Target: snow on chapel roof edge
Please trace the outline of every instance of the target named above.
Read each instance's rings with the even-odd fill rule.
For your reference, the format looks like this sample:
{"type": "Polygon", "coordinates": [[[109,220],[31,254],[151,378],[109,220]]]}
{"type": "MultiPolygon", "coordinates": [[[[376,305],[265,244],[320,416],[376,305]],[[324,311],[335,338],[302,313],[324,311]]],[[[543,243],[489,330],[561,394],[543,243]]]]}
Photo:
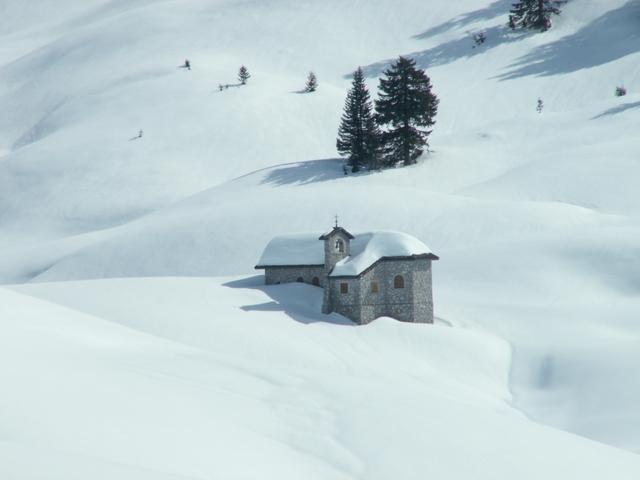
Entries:
{"type": "MultiPolygon", "coordinates": [[[[336,264],[330,276],[357,276],[380,259],[391,257],[395,258],[404,257],[409,258],[426,256],[434,260],[439,259],[422,241],[406,233],[395,231],[389,231],[363,232],[352,235],[341,227],[337,228],[352,239],[350,255],[336,264]]],[[[274,238],[266,245],[256,269],[270,266],[324,266],[324,249],[323,242],[319,241],[327,238],[337,229],[333,228],[332,232],[320,234],[316,232],[279,235],[274,238]]]]}

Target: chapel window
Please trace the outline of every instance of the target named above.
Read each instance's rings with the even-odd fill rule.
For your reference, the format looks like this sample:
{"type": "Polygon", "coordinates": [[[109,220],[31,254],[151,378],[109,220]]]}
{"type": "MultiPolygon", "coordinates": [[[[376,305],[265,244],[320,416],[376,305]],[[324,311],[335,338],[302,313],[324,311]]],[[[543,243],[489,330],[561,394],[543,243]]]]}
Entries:
{"type": "Polygon", "coordinates": [[[402,275],[396,275],[394,278],[394,288],[399,289],[405,288],[405,284],[404,279],[402,275]]]}

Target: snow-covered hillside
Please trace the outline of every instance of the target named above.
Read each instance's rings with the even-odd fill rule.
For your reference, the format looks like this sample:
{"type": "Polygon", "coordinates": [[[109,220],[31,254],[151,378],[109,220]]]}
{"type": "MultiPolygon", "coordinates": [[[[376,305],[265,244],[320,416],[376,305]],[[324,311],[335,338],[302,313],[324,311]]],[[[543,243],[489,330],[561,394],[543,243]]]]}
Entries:
{"type": "Polygon", "coordinates": [[[268,461],[267,474],[345,478],[423,478],[425,473],[444,478],[530,478],[640,475],[639,457],[535,424],[539,422],[629,450],[640,451],[640,378],[632,369],[640,360],[640,136],[640,3],[636,0],[572,0],[545,34],[513,34],[504,27],[510,1],[241,0],[0,0],[0,282],[26,285],[1,288],[2,356],[0,380],[10,386],[0,417],[0,463],[28,478],[42,478],[27,453],[37,449],[62,478],[103,464],[105,477],[206,478],[221,472],[240,479],[268,461]],[[217,280],[210,277],[250,275],[266,243],[277,234],[327,229],[336,213],[348,230],[402,230],[424,241],[442,259],[434,268],[435,310],[443,325],[431,329],[382,320],[354,330],[318,313],[316,293],[300,285],[256,290],[254,280],[217,280]],[[344,176],[335,149],[335,136],[351,71],[362,65],[373,94],[384,66],[400,54],[411,55],[429,74],[441,102],[429,154],[416,167],[344,176]],[[242,63],[252,72],[247,86],[219,91],[217,85],[233,83],[242,63]],[[298,94],[310,69],[320,78],[317,93],[298,94]],[[486,31],[486,44],[473,49],[472,33],[486,31]],[[630,94],[617,98],[612,92],[623,84],[630,94]],[[545,101],[542,115],[535,111],[538,96],[545,101]],[[188,57],[192,71],[177,68],[188,57]]]}
{"type": "Polygon", "coordinates": [[[12,414],[3,419],[0,468],[3,478],[190,478],[310,478],[326,479],[451,478],[508,479],[571,478],[600,479],[612,473],[619,479],[635,479],[640,471],[640,459],[633,454],[533,423],[509,405],[508,382],[510,347],[491,335],[439,325],[427,327],[382,319],[361,329],[335,314],[318,319],[322,291],[309,285],[261,286],[260,277],[245,279],[124,279],[32,285],[0,291],[1,359],[11,361],[13,375],[2,375],[6,393],[0,399],[1,410],[12,414]]]}

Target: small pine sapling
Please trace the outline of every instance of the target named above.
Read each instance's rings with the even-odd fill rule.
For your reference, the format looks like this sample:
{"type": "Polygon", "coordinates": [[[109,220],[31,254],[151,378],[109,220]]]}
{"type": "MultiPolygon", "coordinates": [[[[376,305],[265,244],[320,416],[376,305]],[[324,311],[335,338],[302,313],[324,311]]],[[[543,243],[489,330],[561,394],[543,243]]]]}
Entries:
{"type": "Polygon", "coordinates": [[[539,114],[541,114],[543,110],[544,106],[543,100],[540,98],[539,97],[537,101],[537,105],[536,109],[539,114]]]}
{"type": "Polygon", "coordinates": [[[621,97],[626,95],[627,93],[627,91],[625,87],[623,86],[617,86],[615,90],[615,94],[617,97],[621,97]]]}
{"type": "Polygon", "coordinates": [[[248,80],[251,76],[248,71],[248,69],[243,65],[242,65],[239,70],[238,75],[238,79],[241,85],[246,85],[246,84],[248,80]]]}
{"type": "Polygon", "coordinates": [[[484,32],[480,32],[478,33],[473,35],[473,39],[475,44],[473,48],[479,47],[480,46],[485,43],[486,39],[484,32]]]}
{"type": "Polygon", "coordinates": [[[129,141],[137,140],[143,137],[143,131],[141,128],[136,136],[130,138],[129,141]]]}
{"type": "Polygon", "coordinates": [[[308,75],[306,82],[304,91],[308,93],[315,92],[318,86],[317,78],[315,74],[311,71],[308,75]]]}

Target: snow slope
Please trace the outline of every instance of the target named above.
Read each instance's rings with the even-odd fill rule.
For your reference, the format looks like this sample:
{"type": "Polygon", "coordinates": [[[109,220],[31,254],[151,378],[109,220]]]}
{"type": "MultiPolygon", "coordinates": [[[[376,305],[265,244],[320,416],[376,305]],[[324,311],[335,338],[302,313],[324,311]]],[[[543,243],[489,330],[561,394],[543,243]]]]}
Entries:
{"type": "MultiPolygon", "coordinates": [[[[19,319],[59,326],[60,335],[81,328],[93,337],[110,336],[114,321],[147,333],[150,347],[133,347],[134,360],[157,372],[174,350],[156,337],[206,350],[212,344],[191,344],[219,334],[231,351],[252,341],[260,320],[239,329],[246,316],[287,320],[271,308],[304,308],[306,322],[326,319],[294,294],[286,294],[280,306],[240,312],[235,307],[265,301],[263,294],[243,292],[231,312],[219,305],[233,289],[221,287],[210,301],[205,279],[182,279],[171,287],[199,292],[198,302],[213,302],[192,311],[193,298],[172,310],[165,302],[169,280],[68,281],[112,277],[247,275],[270,239],[285,232],[326,230],[337,212],[346,229],[406,231],[431,247],[442,258],[434,267],[435,309],[442,321],[464,330],[451,335],[498,336],[514,350],[486,368],[508,373],[513,402],[529,419],[630,450],[640,451],[640,378],[632,369],[640,360],[640,221],[638,115],[640,111],[640,4],[635,0],[574,0],[545,35],[513,34],[503,28],[509,0],[385,1],[91,0],[0,0],[0,219],[0,282],[29,283],[23,292],[83,311],[84,315],[25,297],[10,296],[2,306],[8,346],[3,364],[28,366],[25,355],[61,340],[30,338],[19,319]],[[411,54],[429,73],[441,102],[430,154],[416,167],[344,176],[333,145],[350,72],[361,64],[374,91],[380,71],[398,54],[411,54]],[[253,74],[247,86],[218,91],[218,84],[233,83],[241,63],[253,74]],[[313,95],[297,94],[309,69],[317,73],[321,87],[313,95]],[[471,33],[486,31],[487,43],[474,50],[471,33]],[[615,99],[614,87],[624,83],[628,96],[615,99]],[[191,72],[176,68],[187,56],[193,64],[191,72]],[[534,111],[538,96],[546,103],[541,116],[534,111]],[[153,298],[133,310],[136,296],[153,298]],[[212,333],[204,321],[223,322],[212,333]],[[187,333],[192,321],[204,329],[187,333]],[[144,138],[129,141],[143,128],[144,138]]],[[[483,396],[499,397],[510,422],[505,434],[466,443],[441,426],[437,447],[449,467],[466,468],[454,459],[509,449],[501,458],[522,458],[520,465],[491,462],[504,478],[524,478],[519,465],[545,466],[531,458],[540,451],[559,462],[544,475],[585,467],[571,476],[637,471],[635,457],[515,418],[502,381],[482,383],[483,396]]],[[[336,435],[358,454],[362,463],[326,456],[346,476],[368,478],[410,464],[421,472],[429,467],[396,444],[385,458],[371,453],[372,421],[385,417],[381,410],[352,407],[342,420],[361,424],[336,435]]],[[[388,355],[412,355],[407,364],[434,365],[434,378],[472,376],[480,343],[462,344],[440,338],[451,350],[398,343],[388,355]]],[[[140,467],[165,474],[202,475],[187,459],[168,466],[149,461],[134,462],[122,452],[98,454],[100,443],[78,454],[84,436],[70,436],[65,446],[69,462],[48,455],[68,478],[71,461],[89,468],[97,455],[112,472],[140,467]]],[[[45,410],[30,424],[0,423],[0,438],[36,438],[39,430],[58,434],[45,410]]],[[[367,328],[378,342],[440,334],[382,320],[367,328]]],[[[487,401],[475,397],[455,414],[442,415],[456,430],[483,421],[487,401]]],[[[284,331],[257,330],[265,346],[250,349],[255,358],[269,357],[300,325],[294,322],[284,331]]],[[[129,384],[113,355],[95,358],[115,395],[129,384]]],[[[60,393],[59,403],[71,402],[64,419],[74,415],[74,391],[88,374],[74,361],[66,394],[60,393]]],[[[339,326],[314,322],[322,343],[340,339],[339,326]]],[[[177,387],[169,381],[138,393],[140,406],[148,395],[161,396],[177,387]]],[[[42,362],[70,366],[63,347],[47,352],[42,362]]],[[[302,411],[292,444],[310,442],[303,421],[313,415],[302,411]]],[[[442,404],[421,389],[409,410],[442,404]]],[[[14,470],[37,477],[41,470],[30,470],[26,453],[36,440],[21,445],[23,462],[14,470]]],[[[14,415],[30,413],[18,407],[32,397],[14,392],[10,406],[14,415]]],[[[398,437],[417,435],[407,416],[397,428],[398,437]]],[[[337,354],[348,366],[356,348],[351,344],[337,354]]],[[[439,415],[414,415],[428,431],[439,415]]],[[[152,451],[141,438],[126,455],[152,451]]],[[[293,452],[279,464],[299,474],[293,452]]],[[[16,383],[34,372],[19,368],[10,374],[16,383]]],[[[112,418],[132,419],[123,407],[113,407],[112,418]]],[[[305,354],[283,351],[282,364],[305,354]]],[[[383,396],[376,381],[362,392],[383,396]]],[[[136,332],[113,333],[118,344],[136,332]]],[[[396,392],[415,388],[398,378],[396,392]]],[[[308,409],[314,404],[307,389],[301,402],[308,409]]],[[[459,473],[476,477],[480,464],[469,461],[475,468],[459,473]]],[[[451,391],[447,397],[455,404],[466,395],[451,391]]],[[[197,400],[184,393],[184,412],[197,400]]],[[[89,433],[99,439],[102,427],[93,423],[89,433]]],[[[368,372],[369,355],[355,363],[368,372]]],[[[216,423],[209,410],[196,418],[216,423]]],[[[242,415],[231,402],[225,412],[242,415]]],[[[95,354],[82,347],[76,358],[95,354]]]]}
{"type": "Polygon", "coordinates": [[[509,345],[492,336],[459,328],[402,324],[387,318],[361,328],[344,322],[338,314],[317,319],[322,290],[308,285],[261,286],[261,278],[219,280],[178,278],[108,280],[29,285],[0,290],[2,319],[0,378],[7,391],[0,400],[4,418],[0,426],[0,472],[4,478],[85,478],[83,472],[95,468],[103,478],[250,478],[258,474],[266,478],[455,478],[504,479],[573,478],[596,479],[612,475],[620,479],[635,479],[640,471],[640,459],[635,455],[533,423],[508,405],[509,345]],[[45,451],[43,462],[28,463],[34,452],[45,451]]]}

